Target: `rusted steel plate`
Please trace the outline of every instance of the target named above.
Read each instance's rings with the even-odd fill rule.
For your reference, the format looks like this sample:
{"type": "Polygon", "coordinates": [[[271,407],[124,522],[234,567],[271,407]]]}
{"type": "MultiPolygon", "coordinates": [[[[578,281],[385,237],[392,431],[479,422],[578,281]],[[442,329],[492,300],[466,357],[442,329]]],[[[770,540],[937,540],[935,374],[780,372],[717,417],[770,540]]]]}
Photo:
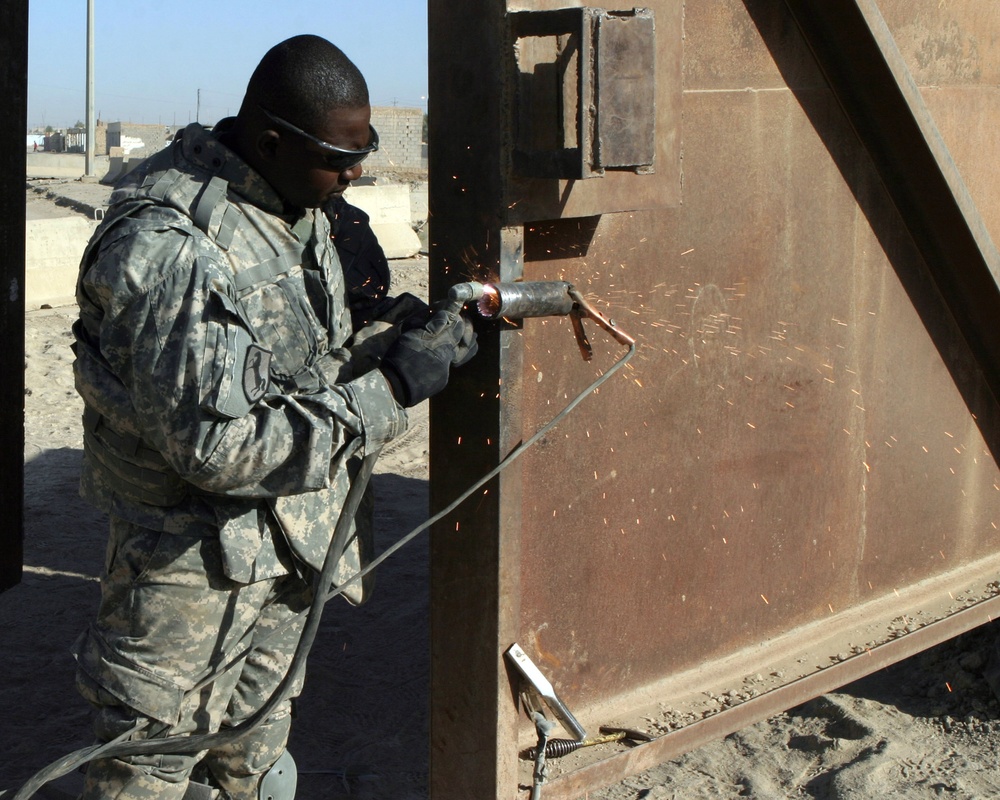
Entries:
{"type": "MultiPolygon", "coordinates": [[[[519,562],[517,537],[501,543],[497,536],[501,496],[510,495],[513,508],[517,508],[518,481],[515,474],[505,474],[487,493],[434,530],[431,539],[431,675],[430,790],[433,797],[487,797],[516,783],[517,754],[506,744],[516,737],[517,716],[509,712],[511,697],[502,662],[503,643],[516,636],[517,593],[502,598],[501,589],[519,562]]],[[[498,93],[505,33],[500,22],[506,10],[501,0],[474,4],[429,0],[430,61],[429,138],[440,143],[430,163],[431,294],[442,298],[450,285],[465,278],[471,264],[484,259],[499,264],[501,249],[501,172],[499,164],[504,127],[498,93]]],[[[432,464],[431,505],[437,509],[452,501],[482,470],[483,463],[497,463],[504,448],[510,448],[510,417],[500,414],[499,382],[507,377],[516,386],[518,373],[517,342],[484,337],[478,357],[454,376],[446,393],[430,406],[432,464]],[[439,477],[446,457],[450,477],[439,477]]],[[[517,528],[516,515],[509,520],[517,528]]]]}
{"type": "MultiPolygon", "coordinates": [[[[822,670],[816,669],[803,677],[788,676],[775,689],[751,696],[720,708],[716,702],[714,708],[702,707],[697,720],[666,733],[648,743],[627,743],[608,746],[602,757],[578,758],[578,763],[552,763],[552,781],[546,785],[544,796],[550,800],[574,800],[595,787],[609,785],[771,716],[915,654],[934,645],[995,619],[1000,607],[1000,599],[994,598],[964,610],[954,610],[938,622],[916,630],[880,647],[862,652],[822,670]]],[[[703,692],[711,685],[701,680],[699,687],[703,692]]]]}
{"type": "Polygon", "coordinates": [[[648,10],[636,9],[632,15],[606,16],[600,30],[600,46],[598,50],[597,82],[599,86],[597,135],[599,142],[601,166],[610,168],[642,165],[652,169],[655,158],[655,81],[656,75],[655,52],[655,20],[648,10]]]}
{"type": "Polygon", "coordinates": [[[983,369],[995,398],[1000,396],[1000,330],[994,323],[1000,300],[1000,256],[885,21],[874,0],[836,0],[818,5],[792,0],[785,1],[847,117],[859,137],[948,306],[983,369]]]}
{"type": "MultiPolygon", "coordinates": [[[[687,4],[683,22],[683,183],[679,203],[645,206],[650,176],[633,175],[634,188],[617,182],[573,205],[579,185],[505,181],[507,139],[493,131],[510,84],[472,80],[475,65],[466,63],[465,93],[432,108],[432,291],[472,273],[570,281],[640,341],[639,356],[473,502],[434,532],[432,787],[434,796],[512,797],[531,777],[516,751],[534,738],[501,655],[515,640],[525,649],[588,730],[612,721],[646,725],[667,736],[601,767],[594,752],[570,762],[551,789],[561,798],[759,718],[981,622],[994,611],[1000,513],[1000,476],[994,456],[997,415],[988,352],[946,288],[890,192],[782,1],[687,4]],[[543,195],[510,212],[510,188],[520,185],[543,195]],[[730,698],[713,711],[696,707],[707,691],[730,698]],[[635,210],[622,213],[620,201],[632,190],[635,210]],[[466,97],[482,115],[460,113],[466,97]],[[469,156],[464,143],[486,144],[469,156]]],[[[567,320],[526,320],[521,330],[482,329],[483,356],[432,407],[432,491],[438,508],[545,423],[623,351],[594,331],[595,361],[581,361],[567,320]]],[[[950,75],[935,92],[934,107],[956,132],[961,108],[997,109],[987,77],[998,70],[1000,54],[983,48],[973,68],[953,50],[947,64],[922,69],[950,75]]],[[[436,56],[434,30],[485,35],[459,49],[464,56],[504,47],[504,19],[475,23],[458,4],[432,3],[432,65],[436,56]]],[[[924,26],[986,25],[968,3],[919,3],[924,26]]],[[[1000,205],[992,185],[973,186],[983,230],[1000,228],[1000,205]]],[[[964,142],[954,168],[957,175],[989,164],[988,150],[964,142]]],[[[659,38],[674,5],[652,3],[659,38]]],[[[462,67],[442,51],[441,84],[462,67]]],[[[965,287],[964,294],[989,309],[990,293],[965,287]]],[[[989,125],[971,129],[989,143],[989,125]]],[[[502,54],[483,74],[504,67],[502,54]]]]}

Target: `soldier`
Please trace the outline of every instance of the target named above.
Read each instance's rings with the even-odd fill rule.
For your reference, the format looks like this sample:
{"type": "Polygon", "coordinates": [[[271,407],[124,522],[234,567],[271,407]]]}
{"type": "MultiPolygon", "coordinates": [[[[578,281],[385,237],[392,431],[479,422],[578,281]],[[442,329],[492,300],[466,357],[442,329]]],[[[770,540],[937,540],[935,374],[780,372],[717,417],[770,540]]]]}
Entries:
{"type": "MultiPolygon", "coordinates": [[[[365,79],[339,48],[316,36],[298,36],[271,48],[253,73],[238,115],[208,131],[193,123],[174,143],[122,179],[82,261],[78,287],[79,319],[74,327],[76,385],[85,402],[85,453],[81,493],[111,517],[99,615],[76,645],[79,689],[97,708],[95,728],[99,741],[204,733],[237,725],[263,706],[288,671],[308,606],[354,471],[350,465],[405,431],[409,408],[444,388],[451,369],[476,353],[472,326],[453,305],[429,309],[414,297],[387,298],[387,268],[362,215],[343,202],[342,192],[361,175],[362,160],[378,148],[365,79]],[[347,286],[337,247],[351,261],[347,286]]],[[[183,798],[192,776],[210,786],[212,796],[249,800],[265,795],[285,800],[294,794],[293,765],[285,751],[290,719],[288,701],[239,741],[202,752],[97,758],[89,764],[82,800],[183,798]]],[[[336,582],[344,582],[365,560],[364,525],[358,525],[341,560],[336,582]]],[[[363,601],[364,587],[349,586],[348,598],[363,601]]]]}

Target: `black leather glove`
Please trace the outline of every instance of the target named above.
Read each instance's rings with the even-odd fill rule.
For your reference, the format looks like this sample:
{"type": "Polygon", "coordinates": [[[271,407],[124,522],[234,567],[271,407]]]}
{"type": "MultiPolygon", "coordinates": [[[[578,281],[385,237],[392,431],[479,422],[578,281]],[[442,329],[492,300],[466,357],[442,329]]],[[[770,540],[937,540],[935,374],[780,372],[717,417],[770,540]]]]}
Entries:
{"type": "Polygon", "coordinates": [[[461,326],[461,335],[459,340],[456,345],[456,354],[452,361],[452,366],[461,366],[469,361],[478,351],[477,335],[471,321],[464,316],[459,316],[459,323],[461,326]]]}
{"type": "MultiPolygon", "coordinates": [[[[456,340],[456,353],[452,361],[452,366],[461,366],[470,360],[478,351],[477,335],[470,319],[460,314],[456,324],[459,328],[459,334],[456,340]]],[[[461,311],[464,303],[446,299],[438,301],[430,307],[430,312],[435,313],[441,310],[454,312],[456,308],[461,311]]]]}
{"type": "Polygon", "coordinates": [[[470,339],[466,328],[472,325],[461,316],[462,301],[452,301],[440,307],[423,327],[405,331],[391,347],[382,360],[380,368],[391,386],[398,402],[405,407],[411,407],[441,391],[447,384],[451,366],[459,356],[459,347],[463,348],[462,363],[470,357],[469,349],[476,346],[474,331],[470,339]]]}

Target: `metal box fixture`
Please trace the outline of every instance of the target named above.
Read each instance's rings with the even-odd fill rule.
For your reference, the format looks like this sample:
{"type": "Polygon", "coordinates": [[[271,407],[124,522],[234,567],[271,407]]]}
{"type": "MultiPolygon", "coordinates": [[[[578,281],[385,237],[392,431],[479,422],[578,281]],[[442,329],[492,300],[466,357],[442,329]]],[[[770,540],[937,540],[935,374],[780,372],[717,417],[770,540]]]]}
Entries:
{"type": "Polygon", "coordinates": [[[611,11],[595,8],[572,8],[549,11],[511,13],[510,17],[519,74],[515,105],[513,166],[516,173],[525,177],[578,179],[604,176],[605,170],[653,171],[655,158],[655,120],[656,56],[654,15],[650,9],[611,11]]]}

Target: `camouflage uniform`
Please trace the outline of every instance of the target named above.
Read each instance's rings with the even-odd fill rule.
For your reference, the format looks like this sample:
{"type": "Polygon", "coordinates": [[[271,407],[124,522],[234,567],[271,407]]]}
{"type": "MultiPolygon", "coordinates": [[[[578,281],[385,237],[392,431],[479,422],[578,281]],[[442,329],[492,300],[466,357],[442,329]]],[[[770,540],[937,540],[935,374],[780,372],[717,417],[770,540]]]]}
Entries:
{"type": "MultiPolygon", "coordinates": [[[[356,461],[405,431],[407,420],[376,365],[406,317],[420,305],[382,300],[378,293],[360,291],[366,327],[354,334],[344,281],[327,214],[312,209],[289,222],[282,202],[269,185],[211,134],[192,124],[178,141],[128,175],[112,196],[109,212],[84,255],[78,289],[75,378],[85,404],[85,453],[80,492],[112,518],[99,616],[77,643],[78,687],[98,708],[97,737],[107,741],[141,720],[151,720],[158,734],[204,732],[245,719],[265,702],[288,668],[311,596],[310,573],[321,569],[356,461]],[[254,648],[209,686],[192,691],[214,666],[224,664],[250,642],[254,648]]],[[[232,798],[256,798],[256,782],[283,751],[288,732],[288,704],[236,745],[206,754],[96,761],[90,766],[84,798],[182,798],[192,768],[200,760],[232,798]]],[[[336,580],[352,575],[366,556],[365,537],[354,531],[336,580]]],[[[363,600],[361,587],[351,585],[348,596],[354,603],[363,600]]]]}

